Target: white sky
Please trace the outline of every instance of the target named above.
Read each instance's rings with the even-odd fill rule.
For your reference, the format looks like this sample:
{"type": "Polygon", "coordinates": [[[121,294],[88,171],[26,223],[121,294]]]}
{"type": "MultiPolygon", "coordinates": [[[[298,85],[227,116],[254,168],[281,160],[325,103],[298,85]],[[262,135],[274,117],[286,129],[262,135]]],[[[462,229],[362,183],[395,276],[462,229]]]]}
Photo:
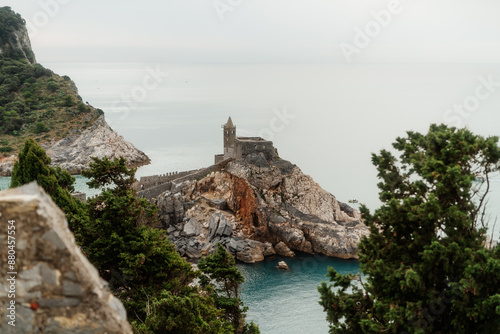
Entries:
{"type": "MultiPolygon", "coordinates": [[[[38,62],[58,61],[132,61],[145,62],[162,60],[167,62],[234,63],[260,62],[266,63],[348,63],[340,48],[341,42],[353,45],[357,28],[363,31],[368,27],[377,27],[372,13],[387,9],[392,1],[329,0],[92,0],[0,0],[0,6],[10,6],[31,24],[32,43],[38,62]],[[213,5],[218,2],[230,6],[222,21],[213,5]]],[[[500,59],[500,1],[496,0],[396,0],[397,13],[391,15],[390,23],[374,33],[369,45],[360,49],[359,53],[349,56],[353,63],[497,63],[500,59]]]]}

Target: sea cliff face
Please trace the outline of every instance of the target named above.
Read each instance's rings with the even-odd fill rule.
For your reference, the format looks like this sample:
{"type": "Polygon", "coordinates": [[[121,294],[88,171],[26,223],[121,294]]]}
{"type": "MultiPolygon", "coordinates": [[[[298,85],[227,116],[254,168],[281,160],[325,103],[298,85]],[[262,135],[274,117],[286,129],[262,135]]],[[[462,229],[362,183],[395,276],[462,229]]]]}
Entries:
{"type": "Polygon", "coordinates": [[[100,158],[107,156],[112,159],[113,158],[126,157],[129,167],[134,167],[149,164],[150,160],[146,154],[136,148],[129,142],[110,128],[102,115],[90,128],[81,132],[60,140],[53,144],[49,144],[46,148],[47,154],[52,158],[52,165],[60,167],[67,170],[72,174],[80,174],[83,169],[87,168],[92,156],[100,158]]]}
{"type": "Polygon", "coordinates": [[[87,167],[93,156],[101,158],[107,156],[111,158],[126,157],[129,168],[147,164],[151,161],[146,155],[110,128],[103,117],[104,112],[83,102],[74,82],[67,76],[62,77],[36,63],[25,22],[20,15],[15,13],[8,7],[0,7],[0,15],[6,19],[0,22],[0,75],[2,79],[2,92],[10,92],[0,96],[0,104],[6,108],[0,108],[0,176],[10,176],[19,151],[26,139],[31,138],[35,140],[45,149],[52,160],[52,165],[64,168],[73,174],[78,174],[87,167]]]}
{"type": "MultiPolygon", "coordinates": [[[[42,144],[52,161],[51,165],[60,167],[67,170],[72,174],[80,174],[82,170],[86,169],[91,161],[91,157],[97,157],[101,158],[105,156],[112,158],[125,157],[127,160],[128,167],[135,167],[145,165],[150,163],[149,157],[143,152],[139,150],[117,133],[111,129],[102,116],[90,127],[82,131],[78,131],[60,140],[42,144]]],[[[17,156],[13,155],[12,156],[0,159],[0,176],[10,176],[17,156]]]]}
{"type": "Polygon", "coordinates": [[[219,241],[241,261],[251,263],[263,260],[265,256],[275,254],[293,256],[295,251],[310,253],[318,253],[340,258],[357,258],[358,244],[362,237],[369,234],[369,229],[362,223],[360,213],[345,204],[338,201],[334,196],[323,189],[309,176],[303,174],[298,167],[285,160],[277,159],[267,161],[261,156],[257,155],[223,164],[215,171],[201,178],[188,179],[184,177],[178,184],[173,180],[171,189],[158,197],[157,202],[163,223],[168,230],[170,239],[182,255],[195,259],[210,252],[219,241]]]}
{"type": "Polygon", "coordinates": [[[0,56],[8,49],[10,49],[19,52],[19,55],[26,60],[29,64],[35,64],[36,62],[35,56],[32,50],[28,32],[25,25],[20,25],[18,29],[13,31],[9,35],[7,40],[3,41],[3,44],[0,44],[0,56]]]}

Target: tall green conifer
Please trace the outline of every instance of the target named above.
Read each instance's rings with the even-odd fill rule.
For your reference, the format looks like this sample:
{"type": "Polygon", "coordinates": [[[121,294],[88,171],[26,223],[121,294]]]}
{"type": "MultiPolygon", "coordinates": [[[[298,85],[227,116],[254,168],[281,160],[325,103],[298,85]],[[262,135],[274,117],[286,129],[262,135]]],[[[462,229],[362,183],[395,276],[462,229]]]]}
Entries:
{"type": "Polygon", "coordinates": [[[378,171],[381,206],[373,215],[363,206],[361,212],[372,233],[359,244],[362,276],[341,275],[330,268],[328,274],[333,285],[322,284],[319,288],[321,302],[331,326],[330,333],[500,333],[500,247],[489,249],[485,247],[486,235],[484,208],[486,193],[489,187],[491,173],[497,171],[500,157],[497,137],[484,138],[473,134],[468,130],[432,125],[426,135],[409,131],[406,138],[398,138],[393,145],[400,154],[398,159],[385,149],[371,158],[378,171]],[[477,182],[479,173],[484,176],[484,182],[477,182]]]}

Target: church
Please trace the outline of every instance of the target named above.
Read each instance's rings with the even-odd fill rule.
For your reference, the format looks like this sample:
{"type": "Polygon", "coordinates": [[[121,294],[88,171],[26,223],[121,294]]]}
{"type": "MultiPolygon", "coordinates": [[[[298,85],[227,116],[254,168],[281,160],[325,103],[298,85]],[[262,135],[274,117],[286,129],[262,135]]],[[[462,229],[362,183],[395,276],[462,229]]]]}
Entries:
{"type": "Polygon", "coordinates": [[[254,153],[259,154],[264,156],[266,160],[272,160],[276,155],[276,151],[273,145],[272,141],[268,141],[260,137],[236,137],[236,127],[233,123],[230,116],[226,124],[222,125],[223,131],[223,141],[224,153],[215,156],[215,162],[216,164],[228,159],[237,159],[246,158],[246,156],[254,153]]]}

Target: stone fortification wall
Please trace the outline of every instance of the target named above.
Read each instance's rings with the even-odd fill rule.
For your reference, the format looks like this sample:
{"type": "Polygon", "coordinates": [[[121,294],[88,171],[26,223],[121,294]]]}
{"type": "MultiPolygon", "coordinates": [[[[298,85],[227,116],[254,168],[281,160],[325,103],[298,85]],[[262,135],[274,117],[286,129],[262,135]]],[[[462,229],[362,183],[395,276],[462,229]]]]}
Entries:
{"type": "Polygon", "coordinates": [[[217,164],[223,161],[224,161],[225,157],[224,158],[224,154],[217,154],[219,155],[215,155],[215,164],[217,164]]]}
{"type": "Polygon", "coordinates": [[[189,174],[196,171],[197,170],[193,170],[189,171],[177,172],[172,172],[160,175],[149,176],[141,177],[139,181],[139,184],[143,184],[145,188],[147,188],[157,186],[161,184],[166,183],[178,178],[189,174]]]}
{"type": "Polygon", "coordinates": [[[0,236],[0,252],[1,256],[0,269],[0,333],[42,333],[61,334],[65,333],[122,334],[132,334],[131,329],[126,319],[126,313],[122,303],[111,294],[106,283],[99,276],[97,271],[85,257],[74,242],[74,237],[68,228],[64,213],[54,204],[52,200],[35,182],[22,187],[0,192],[0,225],[2,229],[0,236]]]}
{"type": "Polygon", "coordinates": [[[168,182],[154,186],[149,188],[145,187],[146,189],[138,192],[138,196],[150,200],[157,197],[161,194],[167,191],[171,191],[175,186],[182,184],[182,183],[201,179],[222,166],[232,159],[229,159],[213,165],[207,168],[186,172],[179,173],[180,177],[177,177],[168,182]]]}
{"type": "Polygon", "coordinates": [[[168,182],[143,190],[138,192],[138,197],[143,198],[150,200],[154,198],[156,198],[161,194],[167,191],[170,191],[172,187],[172,182],[168,182]]]}

